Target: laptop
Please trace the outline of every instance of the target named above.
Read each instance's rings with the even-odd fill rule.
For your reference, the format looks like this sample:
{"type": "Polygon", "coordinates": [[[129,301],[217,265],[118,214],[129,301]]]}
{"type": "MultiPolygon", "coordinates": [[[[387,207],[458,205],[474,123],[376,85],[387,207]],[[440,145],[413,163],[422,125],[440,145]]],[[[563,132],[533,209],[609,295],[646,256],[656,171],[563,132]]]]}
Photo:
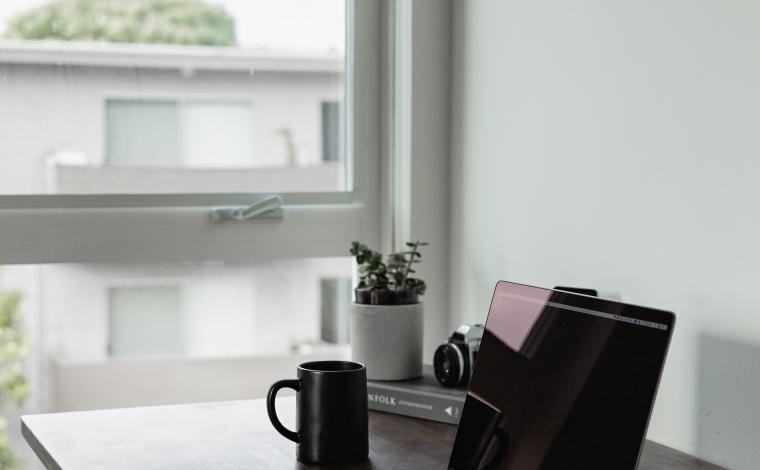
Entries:
{"type": "Polygon", "coordinates": [[[672,313],[565,291],[545,289],[501,281],[496,286],[449,463],[449,470],[507,470],[636,469],[676,317],[672,313]]]}

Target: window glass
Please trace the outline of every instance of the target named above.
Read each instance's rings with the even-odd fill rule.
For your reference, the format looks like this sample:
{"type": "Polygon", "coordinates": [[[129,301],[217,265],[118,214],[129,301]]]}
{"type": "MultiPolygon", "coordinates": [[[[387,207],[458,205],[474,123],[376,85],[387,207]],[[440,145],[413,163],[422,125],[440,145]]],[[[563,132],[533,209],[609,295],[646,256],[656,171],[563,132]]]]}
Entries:
{"type": "Polygon", "coordinates": [[[45,344],[56,359],[64,362],[83,363],[106,361],[112,357],[166,357],[218,358],[244,356],[288,355],[324,344],[347,344],[347,313],[350,300],[351,258],[313,258],[250,263],[238,262],[204,262],[161,264],[68,264],[3,266],[0,289],[13,290],[22,293],[25,314],[36,312],[42,325],[54,342],[45,344]]]}
{"type": "Polygon", "coordinates": [[[179,0],[168,7],[155,0],[116,2],[105,0],[16,0],[0,3],[0,139],[5,147],[0,164],[0,194],[295,192],[343,191],[346,187],[345,159],[342,153],[346,34],[344,0],[179,0]]]}
{"type": "MultiPolygon", "coordinates": [[[[81,264],[13,265],[0,267],[0,310],[10,311],[23,320],[4,327],[4,334],[25,338],[21,364],[31,391],[21,410],[11,406],[6,413],[36,413],[177,403],[262,398],[273,381],[293,375],[299,363],[315,359],[348,358],[348,313],[352,261],[351,257],[294,259],[262,262],[205,262],[162,264],[81,264]]],[[[14,453],[36,469],[37,461],[20,435],[20,427],[8,425],[8,433],[14,453]]],[[[18,418],[7,414],[9,422],[18,418]]]]}

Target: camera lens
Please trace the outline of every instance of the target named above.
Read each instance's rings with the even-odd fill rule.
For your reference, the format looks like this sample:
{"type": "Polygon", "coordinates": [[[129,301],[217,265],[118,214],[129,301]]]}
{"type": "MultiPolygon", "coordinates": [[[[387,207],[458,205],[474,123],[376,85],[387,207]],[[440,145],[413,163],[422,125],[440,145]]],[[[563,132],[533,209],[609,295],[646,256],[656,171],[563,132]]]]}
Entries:
{"type": "Polygon", "coordinates": [[[443,386],[458,386],[461,382],[464,368],[463,359],[460,351],[455,346],[450,343],[445,343],[438,347],[434,355],[434,371],[437,379],[443,386]]]}

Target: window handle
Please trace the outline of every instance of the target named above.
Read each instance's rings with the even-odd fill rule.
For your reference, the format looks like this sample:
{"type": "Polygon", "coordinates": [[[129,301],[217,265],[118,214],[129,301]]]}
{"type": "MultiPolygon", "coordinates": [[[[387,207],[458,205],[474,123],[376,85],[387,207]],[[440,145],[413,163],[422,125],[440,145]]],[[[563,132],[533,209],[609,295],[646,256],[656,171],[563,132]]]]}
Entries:
{"type": "Polygon", "coordinates": [[[232,220],[239,221],[243,221],[251,219],[282,219],[283,215],[282,211],[283,199],[278,195],[270,195],[262,198],[247,206],[229,207],[216,208],[210,214],[210,219],[215,222],[227,221],[232,220]]]}

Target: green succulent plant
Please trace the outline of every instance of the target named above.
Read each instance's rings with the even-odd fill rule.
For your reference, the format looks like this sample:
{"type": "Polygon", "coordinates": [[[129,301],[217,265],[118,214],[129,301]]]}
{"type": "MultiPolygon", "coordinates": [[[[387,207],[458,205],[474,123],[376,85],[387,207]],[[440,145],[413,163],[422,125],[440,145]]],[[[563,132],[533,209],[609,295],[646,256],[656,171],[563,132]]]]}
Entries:
{"type": "Polygon", "coordinates": [[[416,303],[418,298],[426,292],[427,286],[425,281],[411,276],[415,271],[412,266],[421,261],[420,248],[429,244],[419,241],[405,243],[409,250],[389,254],[385,263],[381,253],[370,249],[367,245],[353,240],[350,251],[355,258],[358,266],[359,283],[356,290],[356,303],[383,304],[401,304],[416,303]]]}

